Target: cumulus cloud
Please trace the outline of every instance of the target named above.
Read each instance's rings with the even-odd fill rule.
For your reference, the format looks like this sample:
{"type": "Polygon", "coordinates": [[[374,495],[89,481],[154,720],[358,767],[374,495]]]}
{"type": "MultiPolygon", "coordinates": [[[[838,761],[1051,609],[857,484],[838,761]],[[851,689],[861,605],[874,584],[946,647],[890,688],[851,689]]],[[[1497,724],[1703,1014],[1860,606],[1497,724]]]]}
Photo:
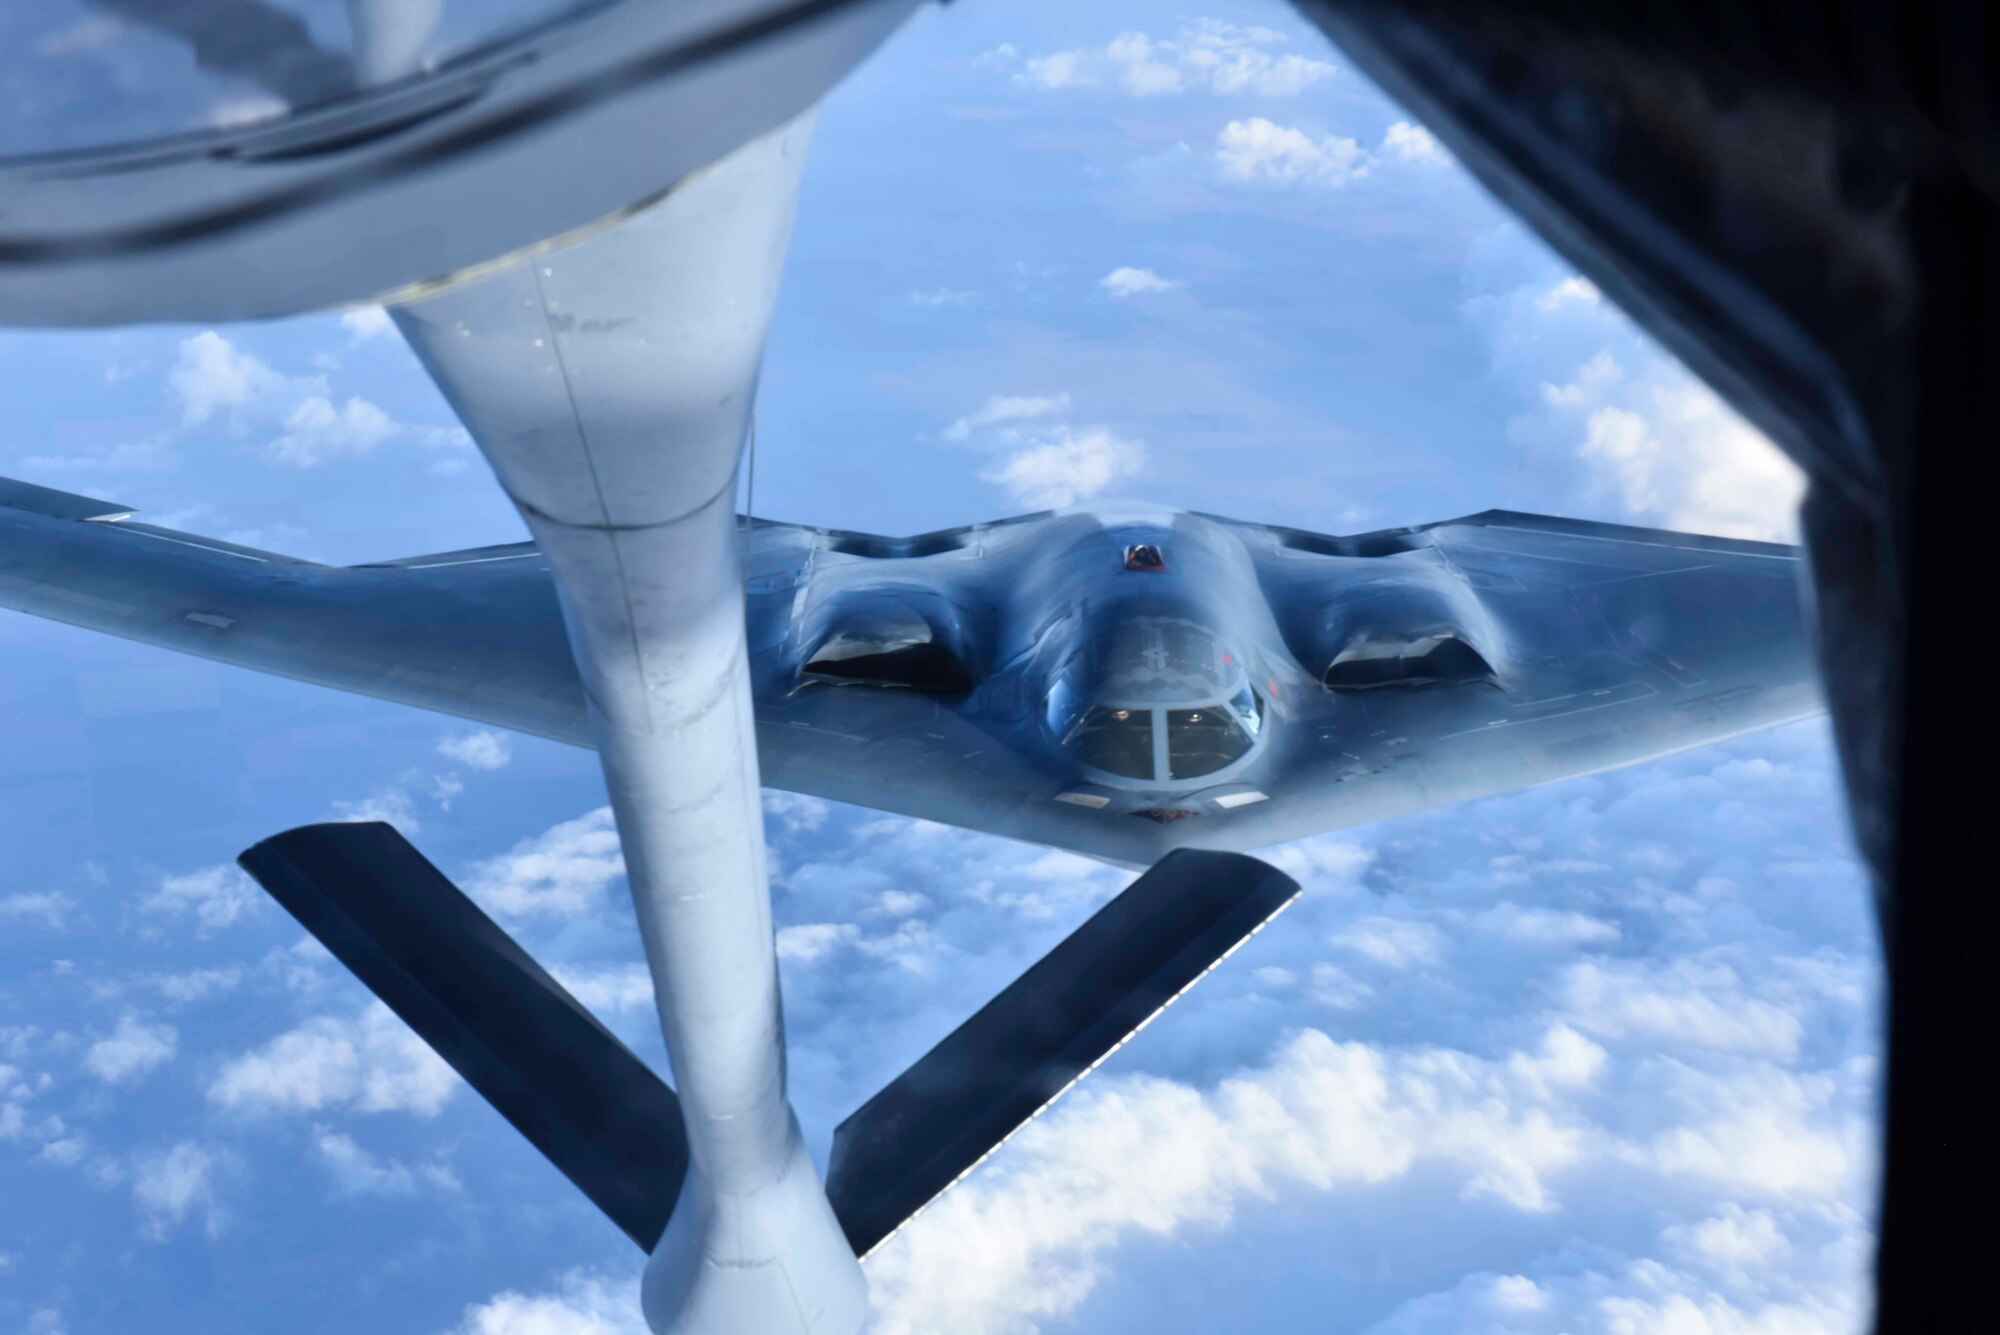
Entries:
{"type": "Polygon", "coordinates": [[[862,954],[884,962],[905,973],[921,978],[933,976],[948,947],[928,922],[905,918],[885,933],[876,935],[858,934],[854,940],[855,949],[862,954]]]}
{"type": "Polygon", "coordinates": [[[1696,1264],[1717,1271],[1739,1285],[1774,1266],[1792,1246],[1776,1213],[1767,1209],[1747,1209],[1731,1201],[1718,1214],[1695,1223],[1671,1226],[1661,1235],[1668,1248],[1696,1264]]]}
{"type": "MultiPolygon", "coordinates": [[[[1793,1210],[1840,1219],[1853,1185],[1853,1128],[1828,1122],[1825,1095],[1768,1069],[1720,1082],[1659,1061],[1634,1064],[1618,1077],[1667,1080],[1667,1097],[1704,1111],[1665,1135],[1629,1134],[1583,1113],[1614,1073],[1608,1053],[1566,1025],[1556,1024],[1534,1046],[1485,1060],[1452,1050],[1342,1042],[1310,1030],[1287,1041],[1269,1065],[1230,1077],[1209,1090],[1146,1077],[1103,1079],[1022,1132],[989,1167],[942,1199],[871,1261],[878,1331],[1015,1331],[1074,1311],[1095,1288],[1112,1249],[1131,1236],[1177,1234],[1227,1226],[1237,1212],[1286,1189],[1340,1195],[1423,1174],[1455,1184],[1460,1195],[1528,1216],[1559,1211],[1565,1191],[1617,1166],[1636,1166],[1662,1184],[1693,1179],[1770,1200],[1669,1229],[1662,1246],[1712,1271],[1746,1271],[1788,1249],[1775,1221],[1793,1210]]],[[[1485,1312],[1549,1313],[1550,1320],[1506,1329],[1571,1330],[1582,1298],[1598,1317],[1583,1330],[1653,1329],[1603,1319],[1621,1311],[1729,1308],[1731,1303],[1688,1276],[1660,1289],[1632,1280],[1664,1269],[1649,1261],[1569,1298],[1525,1276],[1479,1276],[1477,1294],[1415,1301],[1377,1330],[1494,1329],[1467,1314],[1470,1295],[1485,1312]]],[[[1816,1296],[1824,1311],[1840,1311],[1845,1294],[1816,1296]]]]}
{"type": "Polygon", "coordinates": [[[551,969],[553,976],[583,1005],[600,1015],[651,1009],[655,1000],[655,991],[650,973],[644,964],[585,966],[557,966],[551,969]]]}
{"type": "Polygon", "coordinates": [[[1060,419],[1068,413],[1072,402],[1067,392],[1050,395],[994,396],[980,409],[954,420],[945,430],[944,439],[1003,455],[981,473],[982,479],[1003,491],[1012,502],[1034,509],[1059,508],[1093,498],[1117,482],[1140,473],[1146,461],[1146,447],[1105,425],[1077,425],[1060,419]]]}
{"type": "Polygon", "coordinates": [[[608,805],[557,825],[542,834],[519,842],[507,853],[475,865],[466,880],[467,893],[492,911],[515,917],[572,917],[588,912],[601,904],[607,886],[624,875],[624,863],[612,813],[608,805]]]}
{"type": "Polygon", "coordinates": [[[1100,280],[1100,286],[1113,296],[1122,298],[1167,291],[1180,285],[1176,282],[1165,279],[1150,269],[1121,266],[1113,270],[1100,280]]]}
{"type": "Polygon", "coordinates": [[[482,730],[461,736],[446,738],[438,743],[437,753],[447,759],[472,769],[491,772],[504,767],[512,757],[507,737],[490,730],[482,730]]]}
{"type": "MultiPolygon", "coordinates": [[[[0,1061],[0,1142],[19,1140],[29,1135],[33,1129],[29,1106],[36,1097],[47,1090],[52,1082],[46,1074],[31,1076],[19,1066],[0,1061]]],[[[23,1055],[31,1033],[7,1048],[9,1055],[17,1058],[23,1055]]]]}
{"type": "Polygon", "coordinates": [[[1375,852],[1364,845],[1336,835],[1321,835],[1300,840],[1266,851],[1263,856],[1287,875],[1321,893],[1350,894],[1376,857],[1375,852]]]}
{"type": "Polygon", "coordinates": [[[354,1017],[319,1016],[226,1063],[207,1091],[209,1101],[228,1110],[257,1114],[303,1113],[333,1108],[372,1113],[402,1111],[425,1117],[436,1116],[458,1086],[458,1076],[393,1014],[379,1004],[354,1017]]]}
{"type": "MultiPolygon", "coordinates": [[[[1008,1331],[1072,1311],[1093,1290],[1107,1251],[1129,1235],[1223,1226],[1241,1205],[1286,1185],[1333,1191],[1386,1182],[1424,1165],[1452,1175],[1465,1195],[1493,1198],[1519,1211],[1542,1212],[1554,1203],[1552,1179],[1583,1157],[1589,1133],[1547,1097],[1548,1084],[1523,1081],[1513,1066],[1430,1049],[1390,1053],[1308,1031],[1289,1040],[1270,1064],[1203,1090],[1149,1077],[1103,1080],[1022,1131],[999,1160],[931,1207],[870,1262],[878,1331],[1008,1331]]],[[[1529,1068],[1576,1065],[1560,1048],[1580,1040],[1553,1029],[1539,1050],[1515,1055],[1529,1068]]]]}
{"type": "Polygon", "coordinates": [[[340,323],[350,336],[350,346],[362,344],[378,338],[390,336],[395,332],[394,322],[384,308],[378,305],[370,305],[349,310],[340,315],[340,323]]]}
{"type": "Polygon", "coordinates": [[[312,468],[337,457],[364,457],[399,434],[401,428],[376,404],[354,396],[338,406],[324,395],[314,395],[300,401],[283,420],[283,432],[269,443],[265,454],[274,462],[296,468],[312,468]]]}
{"type": "Polygon", "coordinates": [[[324,395],[329,391],[324,376],[291,377],[281,374],[253,355],[239,350],[231,341],[212,329],[182,340],[177,361],[167,377],[168,392],[180,408],[183,426],[194,427],[221,416],[241,427],[244,418],[275,416],[279,405],[307,396],[324,395]]]}
{"type": "Polygon", "coordinates": [[[929,822],[870,814],[850,831],[851,842],[837,851],[825,848],[791,873],[789,884],[797,897],[818,903],[840,902],[867,909],[888,903],[913,909],[923,897],[905,888],[912,884],[949,884],[953,902],[967,902],[1024,920],[1042,922],[1062,919],[1102,903],[1131,880],[1132,874],[1071,853],[977,835],[929,822]]]}
{"type": "Polygon", "coordinates": [[[812,962],[824,957],[840,945],[854,941],[859,937],[859,930],[854,924],[838,923],[809,923],[784,927],[776,933],[776,951],[779,959],[812,962]]]}
{"type": "Polygon", "coordinates": [[[172,1059],[178,1049],[178,1032],[172,1025],[144,1023],[128,1014],[122,1018],[112,1033],[92,1043],[86,1050],[83,1065],[90,1074],[106,1084],[123,1084],[139,1079],[172,1059]]]}
{"type": "Polygon", "coordinates": [[[179,462],[173,450],[171,436],[163,435],[134,441],[120,442],[107,449],[72,455],[32,455],[21,459],[21,470],[30,473],[106,473],[155,472],[173,469],[179,462]]]}
{"type": "Polygon", "coordinates": [[[1467,309],[1493,316],[1488,331],[1504,372],[1532,385],[1537,406],[1514,423],[1515,436],[1567,456],[1578,479],[1579,502],[1607,507],[1627,522],[1728,536],[1781,541],[1795,540],[1804,475],[1781,451],[1607,302],[1593,283],[1577,274],[1560,274],[1473,301],[1467,309]]]}
{"type": "Polygon", "coordinates": [[[432,776],[429,795],[441,810],[449,811],[454,800],[464,792],[465,782],[454,773],[446,773],[432,776]]]}
{"type": "Polygon", "coordinates": [[[1582,381],[1559,390],[1587,412],[1579,455],[1590,468],[1600,490],[1613,495],[1632,518],[1669,527],[1728,536],[1783,540],[1795,536],[1798,506],[1805,490],[1805,476],[1794,463],[1705,386],[1679,367],[1662,367],[1623,404],[1594,403],[1582,381]]]}
{"type": "Polygon", "coordinates": [[[1683,957],[1667,963],[1643,960],[1583,961],[1569,967],[1560,985],[1565,1004],[1579,1025],[1600,1038],[1638,1038],[1648,1047],[1695,1047],[1789,1059],[1796,1055],[1805,1030],[1796,1009],[1756,996],[1735,970],[1719,960],[1683,957]]]}
{"type": "Polygon", "coordinates": [[[890,917],[903,917],[922,912],[932,907],[933,901],[927,896],[920,893],[894,890],[885,890],[878,895],[868,909],[869,914],[890,917]]]}
{"type": "MultiPolygon", "coordinates": [[[[391,440],[438,448],[466,448],[471,440],[461,427],[420,427],[398,422],[374,402],[358,396],[336,397],[326,374],[286,375],[212,329],[182,340],[176,363],[165,379],[170,400],[179,408],[183,429],[216,422],[235,435],[265,434],[262,457],[281,466],[310,469],[334,460],[366,457],[391,440]]],[[[352,311],[343,319],[356,343],[371,336],[369,318],[352,311]]]]}
{"type": "Polygon", "coordinates": [[[1765,1272],[1733,1296],[1715,1292],[1700,1267],[1671,1266],[1653,1257],[1628,1258],[1602,1247],[1570,1257],[1540,1276],[1478,1272],[1448,1289],[1409,1301],[1369,1329],[1370,1335],[1454,1335],[1466,1331],[1504,1331],[1512,1335],[1819,1335],[1863,1329],[1868,1315],[1855,1300],[1857,1269],[1843,1255],[1816,1256],[1765,1272]]]}
{"type": "MultiPolygon", "coordinates": [[[[442,811],[451,811],[453,801],[465,791],[465,780],[456,772],[438,772],[412,767],[358,800],[338,800],[332,803],[331,820],[350,822],[383,822],[394,826],[407,837],[421,830],[420,801],[428,801],[442,811]]],[[[479,732],[468,736],[442,739],[435,749],[442,757],[486,773],[505,766],[511,755],[505,738],[492,732],[479,732]]]]}
{"type": "Polygon", "coordinates": [[[1410,122],[1396,122],[1389,126],[1384,135],[1380,152],[1383,157],[1391,160],[1433,166],[1450,166],[1456,161],[1429,130],[1410,122]]]}
{"type": "Polygon", "coordinates": [[[944,438],[949,441],[962,442],[972,439],[976,433],[988,428],[1066,413],[1070,406],[1070,396],[1066,393],[1046,396],[994,396],[980,409],[955,420],[945,429],[944,438]]]}
{"type": "Polygon", "coordinates": [[[1011,69],[1016,83],[1045,91],[1108,87],[1141,98],[1205,90],[1218,95],[1293,97],[1337,73],[1331,62],[1277,49],[1288,43],[1288,36],[1267,27],[1239,25],[1216,19],[1201,19],[1183,26],[1172,38],[1156,38],[1137,31],[1122,33],[1100,47],[1064,50],[1023,58],[1010,43],[983,54],[975,63],[981,67],[1011,69]]]}
{"type": "Polygon", "coordinates": [[[1735,1194],[1789,1202],[1847,1203],[1865,1181],[1874,1141],[1859,1094],[1872,1090],[1872,1078],[1856,1078],[1860,1073],[1797,1073],[1771,1063],[1735,1069],[1704,1070],[1659,1059],[1645,1067],[1651,1092],[1672,1115],[1670,1124],[1633,1145],[1621,1147],[1621,1157],[1662,1174],[1735,1194]]]}
{"type": "Polygon", "coordinates": [[[508,1290],[483,1303],[468,1307],[454,1335],[650,1335],[641,1314],[637,1279],[613,1279],[577,1270],[563,1276],[554,1291],[532,1294],[508,1290]]]}
{"type": "Polygon", "coordinates": [[[1384,916],[1374,916],[1351,922],[1331,939],[1334,945],[1390,970],[1433,967],[1442,963],[1446,947],[1446,936],[1437,926],[1428,923],[1384,916]]]}
{"type": "Polygon", "coordinates": [[[1502,903],[1473,915],[1470,921],[1475,930],[1495,933],[1519,942],[1561,946],[1605,945],[1617,941],[1623,933],[1616,923],[1572,910],[1520,906],[1510,903],[1502,903]]]}
{"type": "Polygon", "coordinates": [[[192,1004],[234,991],[243,982],[244,970],[237,966],[220,966],[149,975],[144,981],[167,1001],[178,1004],[192,1004]]]}
{"type": "Polygon", "coordinates": [[[398,784],[384,787],[358,800],[338,800],[332,804],[335,821],[361,823],[380,822],[392,825],[407,836],[419,832],[421,824],[414,800],[406,787],[398,784]]]}
{"type": "Polygon", "coordinates": [[[1581,275],[1568,275],[1534,296],[1534,301],[1537,309],[1545,313],[1553,312],[1567,305],[1578,304],[1595,307],[1601,300],[1601,294],[1595,285],[1581,275]]]}
{"type": "Polygon", "coordinates": [[[163,916],[192,919],[202,933],[207,934],[232,926],[246,914],[256,911],[262,903],[263,891],[234,864],[219,864],[185,874],[165,877],[157,890],[140,901],[142,910],[163,916]]]}
{"type": "Polygon", "coordinates": [[[132,1195],[151,1232],[160,1237],[199,1212],[210,1235],[219,1231],[220,1219],[216,1201],[217,1178],[224,1161],[216,1151],[192,1141],[181,1141],[167,1150],[142,1157],[136,1164],[132,1180],[132,1195]]]}
{"type": "Polygon", "coordinates": [[[458,1190],[462,1183],[448,1168],[438,1162],[413,1167],[369,1152],[348,1135],[322,1127],[314,1128],[314,1153],[339,1196],[410,1196],[421,1186],[447,1190],[458,1190]]]}
{"type": "Polygon", "coordinates": [[[880,815],[834,804],[820,828],[795,835],[773,828],[772,837],[787,869],[775,898],[795,1099],[802,1110],[849,1112],[970,1014],[1132,879],[1132,873],[1091,860],[925,822],[880,815]]]}
{"type": "Polygon", "coordinates": [[[1258,115],[1228,123],[1216,137],[1215,170],[1222,180],[1275,188],[1341,188],[1389,170],[1385,180],[1396,180],[1398,170],[1451,167],[1455,160],[1428,130],[1402,119],[1382,133],[1382,142],[1373,150],[1349,134],[1314,134],[1258,115]]]}
{"type": "Polygon", "coordinates": [[[1371,157],[1355,138],[1333,135],[1316,138],[1295,127],[1281,126],[1261,116],[1229,122],[1218,135],[1215,156],[1220,174],[1227,180],[1280,185],[1304,184],[1339,187],[1367,175],[1371,157]]]}
{"type": "MultiPolygon", "coordinates": [[[[1088,69],[1087,60],[1082,52],[1065,51],[1029,58],[1023,71],[1016,77],[1016,81],[1027,85],[1049,90],[1070,89],[1093,86],[1094,80],[1088,69]]],[[[1012,48],[1008,46],[986,54],[997,55],[999,50],[1012,48]]]]}
{"type": "Polygon", "coordinates": [[[1117,435],[1106,427],[1065,427],[1054,428],[1035,444],[1014,452],[980,476],[999,488],[1014,501],[1033,509],[1061,508],[1097,496],[1116,482],[1140,473],[1147,457],[1143,444],[1117,435]]]}
{"type": "MultiPolygon", "coordinates": [[[[89,1150],[89,1141],[82,1135],[63,1135],[59,1119],[52,1119],[52,1125],[47,1129],[54,1133],[54,1138],[45,1139],[37,1156],[40,1161],[63,1167],[75,1167],[84,1162],[89,1150]]],[[[116,1171],[105,1165],[98,1165],[100,1181],[116,1171]]]]}
{"type": "Polygon", "coordinates": [[[51,928],[61,928],[67,914],[76,906],[72,896],[59,892],[43,891],[16,893],[0,897],[0,919],[38,919],[51,928]]]}
{"type": "Polygon", "coordinates": [[[824,826],[830,813],[829,804],[820,799],[773,789],[763,791],[762,807],[767,822],[775,822],[785,834],[796,835],[813,832],[824,826]]]}

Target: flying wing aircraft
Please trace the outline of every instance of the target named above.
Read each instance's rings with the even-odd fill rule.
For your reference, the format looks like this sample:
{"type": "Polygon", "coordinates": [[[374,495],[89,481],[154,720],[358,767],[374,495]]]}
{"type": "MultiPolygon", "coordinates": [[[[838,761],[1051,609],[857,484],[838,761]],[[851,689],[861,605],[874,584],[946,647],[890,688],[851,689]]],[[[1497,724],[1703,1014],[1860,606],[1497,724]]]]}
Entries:
{"type": "MultiPolygon", "coordinates": [[[[757,747],[764,784],[1149,867],[1175,847],[1241,851],[1642,760],[1805,716],[1821,707],[1798,602],[1798,554],[1790,547],[1497,511],[1394,531],[1339,537],[1130,504],[1030,515],[900,539],[740,519],[757,747]]],[[[426,708],[581,746],[594,744],[548,561],[533,542],[336,568],[150,526],[115,504],[0,480],[0,605],[232,664],[426,708]]]]}

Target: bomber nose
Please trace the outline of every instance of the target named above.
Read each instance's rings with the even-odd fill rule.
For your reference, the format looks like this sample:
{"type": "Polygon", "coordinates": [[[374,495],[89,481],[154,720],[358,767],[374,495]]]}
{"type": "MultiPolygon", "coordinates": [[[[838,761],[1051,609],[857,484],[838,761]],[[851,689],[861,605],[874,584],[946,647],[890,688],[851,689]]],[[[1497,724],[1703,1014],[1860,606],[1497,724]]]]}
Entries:
{"type": "Polygon", "coordinates": [[[1207,628],[1184,618],[1150,615],[1127,618],[1106,627],[1078,670],[1058,681],[1049,698],[1050,732],[1086,771],[1169,786],[1209,778],[1244,761],[1260,742],[1265,721],[1263,703],[1246,678],[1243,663],[1207,628]]]}
{"type": "Polygon", "coordinates": [[[1134,703],[1206,699],[1229,693],[1243,680],[1240,662],[1207,627],[1183,618],[1164,616],[1135,616],[1108,626],[1094,656],[1091,686],[1097,694],[1134,703]]]}

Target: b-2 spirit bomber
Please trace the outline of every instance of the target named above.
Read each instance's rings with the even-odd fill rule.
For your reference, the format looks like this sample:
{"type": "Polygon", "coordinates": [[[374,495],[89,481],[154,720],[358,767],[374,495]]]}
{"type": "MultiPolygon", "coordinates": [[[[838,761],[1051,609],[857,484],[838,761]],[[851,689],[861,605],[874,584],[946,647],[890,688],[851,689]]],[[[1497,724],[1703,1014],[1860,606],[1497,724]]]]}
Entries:
{"type": "MultiPolygon", "coordinates": [[[[1137,505],[1071,508],[899,539],[741,519],[749,666],[763,784],[1148,867],[1177,847],[1240,851],[1648,759],[1805,716],[1822,707],[1798,608],[1798,554],[1786,546],[1497,511],[1382,533],[1334,536],[1137,505]]],[[[0,480],[0,604],[256,670],[409,704],[584,747],[593,743],[548,561],[533,542],[335,568],[147,525],[113,504],[0,480]]]]}

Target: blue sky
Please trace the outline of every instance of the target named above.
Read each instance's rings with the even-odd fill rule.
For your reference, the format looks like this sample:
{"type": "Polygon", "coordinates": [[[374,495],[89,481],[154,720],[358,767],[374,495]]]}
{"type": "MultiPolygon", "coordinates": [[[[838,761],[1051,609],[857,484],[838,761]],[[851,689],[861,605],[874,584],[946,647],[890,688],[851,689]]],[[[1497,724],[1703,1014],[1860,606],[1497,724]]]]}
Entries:
{"type": "MultiPolygon", "coordinates": [[[[870,1263],[879,1331],[1821,1332],[1865,1325],[1879,1050],[1879,962],[1822,721],[1641,767],[1304,842],[1270,854],[1308,887],[1292,911],[870,1263]]],[[[901,534],[1100,496],[1132,497],[1337,532],[1503,507],[1786,538],[1798,479],[1761,440],[1496,208],[1439,147],[1279,4],[1081,6],[981,3],[922,13],[823,110],[760,402],[756,510],[771,517],[901,534]]],[[[592,756],[0,615],[0,1188],[0,1331],[393,1331],[518,1335],[636,1333],[636,1251],[229,866],[235,851],[286,826],[340,815],[395,819],[652,1061],[662,1059],[592,756]]],[[[239,327],[0,334],[0,474],[113,498],[161,522],[340,563],[512,539],[522,530],[444,405],[378,312],[239,327]]],[[[813,1141],[1122,885],[1124,876],[1070,856],[776,793],[768,800],[796,1103],[813,1141]]]]}

